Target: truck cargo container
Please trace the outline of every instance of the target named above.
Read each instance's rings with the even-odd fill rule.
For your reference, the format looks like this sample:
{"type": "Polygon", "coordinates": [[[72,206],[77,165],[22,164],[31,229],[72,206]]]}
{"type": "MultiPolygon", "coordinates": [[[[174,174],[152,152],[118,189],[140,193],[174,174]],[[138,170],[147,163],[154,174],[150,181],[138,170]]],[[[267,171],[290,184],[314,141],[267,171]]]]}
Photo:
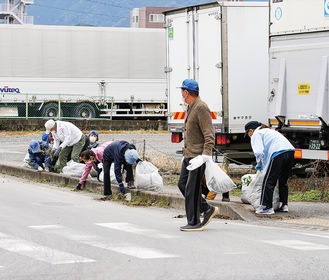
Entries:
{"type": "Polygon", "coordinates": [[[285,135],[292,143],[296,147],[295,158],[301,163],[316,159],[329,160],[329,101],[328,97],[329,31],[329,1],[317,0],[302,0],[276,1],[272,0],[270,4],[270,23],[269,74],[268,116],[270,125],[285,135]]]}
{"type": "Polygon", "coordinates": [[[182,102],[179,87],[185,78],[196,79],[199,83],[201,99],[206,102],[211,110],[216,137],[216,149],[230,158],[251,159],[253,155],[250,145],[250,139],[244,138],[244,125],[251,120],[257,120],[267,123],[268,62],[268,32],[269,12],[268,3],[254,2],[213,2],[205,4],[185,7],[164,12],[165,17],[167,44],[167,55],[166,76],[168,95],[168,127],[172,134],[172,142],[181,142],[184,129],[184,120],[186,105],[182,102]]]}
{"type": "Polygon", "coordinates": [[[164,71],[165,63],[165,31],[160,29],[120,28],[71,26],[12,25],[2,24],[0,28],[0,117],[53,117],[94,118],[98,117],[109,118],[166,118],[167,110],[166,83],[164,71]]]}

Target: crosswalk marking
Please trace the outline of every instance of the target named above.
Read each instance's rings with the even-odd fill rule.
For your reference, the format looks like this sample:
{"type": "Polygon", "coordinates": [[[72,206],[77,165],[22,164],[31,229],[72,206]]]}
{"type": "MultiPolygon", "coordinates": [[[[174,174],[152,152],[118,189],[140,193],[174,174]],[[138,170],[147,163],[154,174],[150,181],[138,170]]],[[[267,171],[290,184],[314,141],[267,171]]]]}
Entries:
{"type": "Polygon", "coordinates": [[[60,226],[56,227],[51,225],[45,225],[41,226],[29,226],[35,229],[56,234],[65,238],[91,246],[131,256],[142,259],[172,258],[178,256],[171,254],[167,254],[158,250],[151,248],[133,245],[128,243],[123,243],[109,244],[109,242],[100,237],[93,235],[89,235],[66,228],[60,226]]]}
{"type": "Polygon", "coordinates": [[[143,228],[137,225],[132,224],[128,223],[96,223],[96,225],[108,228],[126,232],[141,235],[148,237],[159,238],[176,238],[180,236],[175,236],[166,234],[154,229],[147,228],[143,228]]]}
{"type": "Polygon", "coordinates": [[[13,236],[0,233],[0,248],[11,252],[20,254],[29,257],[42,261],[53,264],[65,264],[78,263],[95,262],[96,260],[91,259],[57,250],[31,242],[13,236]]]}
{"type": "Polygon", "coordinates": [[[329,235],[328,234],[324,235],[316,234],[307,233],[295,232],[298,234],[309,236],[322,238],[329,239],[329,235]]]}
{"type": "Polygon", "coordinates": [[[302,250],[329,250],[329,246],[302,241],[298,240],[276,240],[274,241],[263,241],[263,242],[274,245],[285,247],[293,249],[302,250]]]}

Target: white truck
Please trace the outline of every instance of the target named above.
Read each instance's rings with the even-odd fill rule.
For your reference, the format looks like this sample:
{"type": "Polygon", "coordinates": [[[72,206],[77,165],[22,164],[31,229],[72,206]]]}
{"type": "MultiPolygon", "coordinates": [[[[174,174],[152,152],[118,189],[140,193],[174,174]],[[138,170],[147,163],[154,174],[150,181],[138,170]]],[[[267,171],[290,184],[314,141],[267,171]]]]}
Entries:
{"type": "Polygon", "coordinates": [[[168,127],[172,134],[172,142],[181,142],[184,128],[185,105],[182,101],[180,91],[177,87],[187,78],[196,79],[199,83],[201,99],[207,103],[211,111],[216,135],[216,149],[230,158],[249,159],[253,156],[250,145],[250,139],[244,138],[244,125],[251,120],[257,120],[267,124],[268,61],[268,32],[269,12],[268,3],[254,2],[213,2],[209,3],[176,9],[165,12],[165,23],[167,38],[167,57],[166,74],[168,97],[168,127]]]}
{"type": "Polygon", "coordinates": [[[165,31],[161,29],[117,28],[69,26],[13,25],[1,24],[0,29],[0,117],[61,117],[84,118],[88,119],[97,117],[134,119],[139,118],[161,118],[166,119],[167,109],[166,83],[164,69],[166,61],[165,52],[165,31]]]}
{"type": "Polygon", "coordinates": [[[285,135],[292,143],[296,147],[295,158],[301,163],[316,159],[329,160],[329,104],[328,93],[329,83],[328,79],[329,71],[329,0],[272,0],[270,4],[270,23],[269,74],[268,116],[270,125],[285,135]]]}

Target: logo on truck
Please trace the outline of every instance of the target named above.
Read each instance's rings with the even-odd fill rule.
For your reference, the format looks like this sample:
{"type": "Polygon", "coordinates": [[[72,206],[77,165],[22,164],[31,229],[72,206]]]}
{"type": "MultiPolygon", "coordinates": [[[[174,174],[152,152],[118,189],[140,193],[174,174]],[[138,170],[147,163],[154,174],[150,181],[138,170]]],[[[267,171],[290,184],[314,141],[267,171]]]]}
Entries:
{"type": "Polygon", "coordinates": [[[325,17],[329,17],[329,0],[324,0],[324,15],[325,17]]]}
{"type": "Polygon", "coordinates": [[[11,88],[7,86],[3,86],[5,87],[0,88],[0,92],[3,93],[8,93],[13,92],[20,93],[20,89],[18,88],[11,88]]]}

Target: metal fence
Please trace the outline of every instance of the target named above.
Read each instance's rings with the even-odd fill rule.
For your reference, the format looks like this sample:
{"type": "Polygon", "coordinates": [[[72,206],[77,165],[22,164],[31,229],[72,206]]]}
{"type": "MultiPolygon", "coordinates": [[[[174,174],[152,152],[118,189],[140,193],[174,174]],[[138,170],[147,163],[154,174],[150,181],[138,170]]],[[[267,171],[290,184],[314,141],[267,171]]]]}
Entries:
{"type": "Polygon", "coordinates": [[[162,104],[144,104],[133,102],[132,99],[123,101],[120,104],[116,103],[113,97],[109,97],[97,96],[89,97],[71,94],[55,94],[51,95],[39,94],[32,94],[15,92],[15,89],[8,89],[12,92],[1,92],[0,101],[0,118],[54,118],[59,119],[63,118],[68,119],[102,119],[123,118],[127,119],[150,118],[166,119],[167,109],[166,103],[162,104]]]}

